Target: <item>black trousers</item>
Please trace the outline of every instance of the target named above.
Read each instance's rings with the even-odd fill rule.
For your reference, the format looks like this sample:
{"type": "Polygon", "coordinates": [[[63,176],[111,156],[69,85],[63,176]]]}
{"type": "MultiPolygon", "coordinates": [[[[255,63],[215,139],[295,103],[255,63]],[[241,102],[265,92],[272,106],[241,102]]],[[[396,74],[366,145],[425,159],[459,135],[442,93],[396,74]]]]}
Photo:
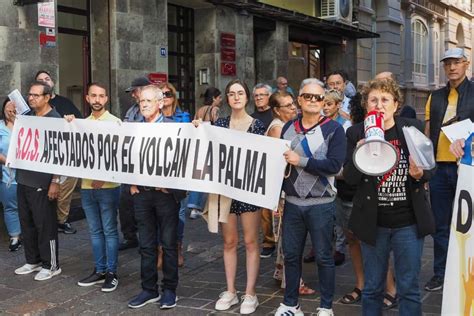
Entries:
{"type": "Polygon", "coordinates": [[[141,274],[142,288],[149,291],[158,292],[157,251],[157,234],[159,230],[161,244],[163,251],[163,271],[162,288],[175,291],[178,284],[178,263],[177,240],[177,229],[179,218],[179,205],[172,194],[167,194],[160,191],[151,190],[149,191],[141,190],[140,193],[134,195],[135,216],[138,228],[141,260],[141,274]]]}
{"type": "Polygon", "coordinates": [[[133,201],[132,197],[130,193],[130,185],[122,184],[121,189],[119,207],[119,216],[121,228],[121,231],[125,240],[133,241],[137,240],[137,227],[136,222],[134,216],[134,208],[133,201]]]}
{"type": "Polygon", "coordinates": [[[17,192],[19,215],[26,261],[29,264],[36,264],[41,263],[43,268],[55,270],[59,267],[58,254],[58,238],[57,225],[56,200],[51,201],[48,197],[46,189],[34,188],[19,184],[17,187],[17,192]]]}

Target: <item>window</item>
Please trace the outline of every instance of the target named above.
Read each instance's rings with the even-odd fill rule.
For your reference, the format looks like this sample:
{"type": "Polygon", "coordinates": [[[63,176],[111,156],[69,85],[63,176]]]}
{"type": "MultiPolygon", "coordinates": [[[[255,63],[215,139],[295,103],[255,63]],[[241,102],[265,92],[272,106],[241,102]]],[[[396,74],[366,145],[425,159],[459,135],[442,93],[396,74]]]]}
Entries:
{"type": "MultiPolygon", "coordinates": [[[[422,78],[425,77],[427,80],[428,43],[428,34],[426,26],[419,20],[415,19],[412,23],[413,54],[413,72],[422,78]]],[[[422,80],[415,80],[420,81],[422,80]]]]}

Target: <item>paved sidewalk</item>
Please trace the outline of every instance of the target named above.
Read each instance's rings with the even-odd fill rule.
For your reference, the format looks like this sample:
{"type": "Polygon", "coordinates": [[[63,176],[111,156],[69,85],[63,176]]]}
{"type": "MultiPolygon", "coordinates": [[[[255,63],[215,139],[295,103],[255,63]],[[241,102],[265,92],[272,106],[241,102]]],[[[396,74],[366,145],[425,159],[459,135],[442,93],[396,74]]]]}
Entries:
{"type": "MultiPolygon", "coordinates": [[[[63,271],[61,275],[50,280],[42,282],[34,281],[33,275],[19,276],[14,275],[13,270],[24,263],[23,249],[16,253],[9,253],[7,238],[3,229],[0,241],[0,314],[37,315],[152,315],[156,314],[181,315],[235,314],[239,312],[238,305],[227,313],[216,312],[213,308],[219,293],[225,289],[225,279],[222,256],[222,238],[218,235],[209,233],[203,220],[187,220],[185,228],[185,267],[180,269],[180,284],[176,294],[180,297],[177,308],[162,312],[155,303],[133,311],[127,307],[127,302],[140,291],[140,256],[135,248],[120,253],[119,262],[119,285],[116,291],[109,293],[100,292],[100,287],[80,287],[75,284],[79,279],[89,274],[93,269],[93,262],[86,220],[81,220],[73,223],[78,232],[74,235],[60,234],[59,248],[60,252],[59,260],[63,271]]],[[[272,279],[275,257],[267,259],[262,259],[257,291],[260,304],[255,315],[265,315],[273,313],[282,301],[283,294],[276,281],[272,279]]],[[[336,300],[353,288],[352,267],[347,259],[345,264],[336,268],[336,300]]],[[[423,299],[423,309],[426,315],[439,315],[442,298],[441,294],[422,291],[423,299]]],[[[425,245],[421,278],[421,286],[431,277],[432,257],[432,244],[430,236],[425,245]]],[[[245,290],[245,251],[241,243],[239,250],[239,266],[237,278],[237,286],[240,291],[245,290]]],[[[301,299],[302,310],[308,315],[315,312],[320,303],[318,294],[301,299]]],[[[334,310],[336,315],[360,315],[360,305],[347,306],[335,301],[334,310]]],[[[304,279],[312,288],[317,288],[317,283],[314,264],[304,264],[304,279]]],[[[384,315],[397,315],[399,311],[393,310],[384,315]]]]}

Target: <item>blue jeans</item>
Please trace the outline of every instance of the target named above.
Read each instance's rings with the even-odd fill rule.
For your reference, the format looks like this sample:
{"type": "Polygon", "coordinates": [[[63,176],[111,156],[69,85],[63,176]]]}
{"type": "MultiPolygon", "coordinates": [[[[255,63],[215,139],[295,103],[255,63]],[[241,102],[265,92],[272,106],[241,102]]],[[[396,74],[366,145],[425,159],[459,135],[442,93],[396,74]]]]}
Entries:
{"type": "Polygon", "coordinates": [[[182,199],[180,203],[179,216],[179,220],[178,224],[177,233],[178,241],[181,243],[184,237],[184,228],[186,216],[186,211],[187,207],[188,197],[187,197],[183,199],[182,199]]]}
{"type": "Polygon", "coordinates": [[[120,195],[120,187],[108,189],[81,189],[82,207],[86,216],[89,228],[95,262],[95,267],[97,272],[117,272],[118,250],[119,239],[117,225],[117,212],[120,195]]]}
{"type": "Polygon", "coordinates": [[[302,259],[307,233],[310,233],[312,244],[315,251],[316,261],[320,286],[322,308],[332,308],[332,304],[335,286],[335,270],[332,247],[332,240],[334,223],[335,205],[335,201],[325,204],[306,206],[299,206],[286,202],[283,215],[283,227],[282,238],[284,258],[286,285],[284,297],[284,304],[288,306],[296,306],[298,303],[300,280],[302,272],[302,259]]]}
{"type": "Polygon", "coordinates": [[[418,238],[416,225],[411,225],[406,227],[393,229],[387,228],[377,227],[376,245],[372,246],[362,242],[362,253],[364,268],[365,283],[362,293],[362,314],[365,316],[377,316],[382,315],[383,298],[386,280],[390,251],[393,251],[394,257],[395,280],[399,299],[399,315],[414,316],[422,314],[422,308],[420,291],[419,286],[419,275],[421,268],[421,261],[423,246],[423,238],[418,238]]]}
{"type": "Polygon", "coordinates": [[[0,201],[3,206],[4,212],[4,219],[7,230],[10,237],[17,236],[21,235],[21,230],[19,218],[17,199],[17,184],[11,184],[8,188],[6,183],[0,182],[0,201]]]}
{"type": "Polygon", "coordinates": [[[167,194],[160,191],[151,190],[149,191],[141,191],[133,196],[135,215],[139,236],[140,251],[141,257],[141,284],[143,289],[157,293],[158,291],[157,250],[158,244],[157,242],[159,234],[163,251],[163,283],[162,288],[175,291],[178,284],[178,262],[177,239],[177,230],[179,218],[179,205],[171,194],[167,194]]]}
{"type": "Polygon", "coordinates": [[[191,209],[197,209],[202,211],[204,208],[207,198],[207,193],[190,191],[188,196],[188,200],[187,207],[191,209]]]}
{"type": "Polygon", "coordinates": [[[444,278],[449,240],[449,235],[453,209],[453,202],[455,197],[457,181],[457,166],[455,163],[449,164],[443,163],[439,163],[436,171],[429,183],[430,185],[431,204],[436,226],[436,232],[432,235],[433,239],[434,258],[433,265],[434,275],[441,278],[444,278]]]}

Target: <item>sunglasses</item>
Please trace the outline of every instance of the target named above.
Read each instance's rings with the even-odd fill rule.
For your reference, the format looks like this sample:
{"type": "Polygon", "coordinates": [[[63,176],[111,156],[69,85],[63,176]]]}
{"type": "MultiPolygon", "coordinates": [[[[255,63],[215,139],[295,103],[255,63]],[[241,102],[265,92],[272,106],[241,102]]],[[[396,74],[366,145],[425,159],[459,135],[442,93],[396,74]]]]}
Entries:
{"type": "Polygon", "coordinates": [[[167,91],[163,93],[164,98],[173,98],[174,96],[172,92],[171,91],[167,91]]]}
{"type": "Polygon", "coordinates": [[[324,101],[325,97],[324,94],[316,94],[306,93],[302,93],[300,96],[306,101],[312,101],[313,99],[313,98],[318,102],[324,101]]]}

